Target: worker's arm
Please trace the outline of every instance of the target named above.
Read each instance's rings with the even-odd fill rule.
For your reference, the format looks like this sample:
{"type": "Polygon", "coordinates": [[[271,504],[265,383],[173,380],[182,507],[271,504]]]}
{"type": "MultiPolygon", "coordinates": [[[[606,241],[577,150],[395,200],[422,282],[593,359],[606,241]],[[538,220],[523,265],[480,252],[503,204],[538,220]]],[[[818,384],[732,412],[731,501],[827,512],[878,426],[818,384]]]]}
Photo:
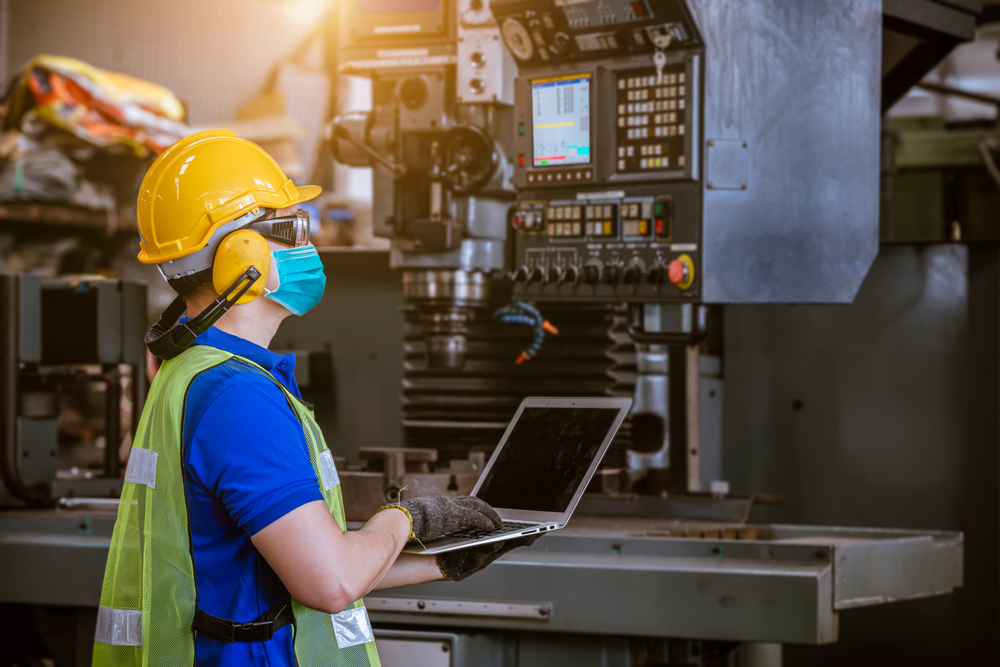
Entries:
{"type": "Polygon", "coordinates": [[[429,556],[403,553],[399,555],[395,562],[380,582],[372,590],[377,590],[444,580],[445,578],[435,556],[429,556]]]}
{"type": "Polygon", "coordinates": [[[277,574],[293,597],[306,606],[329,613],[337,613],[375,588],[411,584],[443,578],[432,557],[420,557],[421,563],[406,557],[397,570],[385,581],[388,573],[402,550],[410,532],[410,520],[404,512],[395,510],[379,512],[359,531],[343,532],[323,502],[315,501],[298,507],[270,524],[252,536],[251,540],[277,574]]]}
{"type": "MultiPolygon", "coordinates": [[[[434,557],[400,554],[411,533],[419,540],[428,540],[467,526],[485,530],[494,530],[502,525],[501,517],[487,504],[475,497],[428,496],[408,500],[383,508],[359,531],[343,533],[323,502],[315,501],[301,505],[254,534],[251,539],[293,596],[307,606],[335,614],[376,588],[388,588],[445,579],[444,571],[434,557]]],[[[455,573],[470,573],[487,565],[483,563],[462,563],[455,573]]]]}

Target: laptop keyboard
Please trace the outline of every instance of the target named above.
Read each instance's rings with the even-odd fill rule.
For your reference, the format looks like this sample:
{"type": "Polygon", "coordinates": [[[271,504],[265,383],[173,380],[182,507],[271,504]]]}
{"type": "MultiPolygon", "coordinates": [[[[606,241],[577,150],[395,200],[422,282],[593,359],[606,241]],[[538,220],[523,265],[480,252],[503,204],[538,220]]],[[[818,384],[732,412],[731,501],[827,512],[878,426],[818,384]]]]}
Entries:
{"type": "Polygon", "coordinates": [[[490,531],[485,531],[474,528],[464,529],[448,534],[449,537],[477,539],[491,537],[506,534],[535,526],[539,524],[507,521],[504,521],[501,528],[490,531]]]}

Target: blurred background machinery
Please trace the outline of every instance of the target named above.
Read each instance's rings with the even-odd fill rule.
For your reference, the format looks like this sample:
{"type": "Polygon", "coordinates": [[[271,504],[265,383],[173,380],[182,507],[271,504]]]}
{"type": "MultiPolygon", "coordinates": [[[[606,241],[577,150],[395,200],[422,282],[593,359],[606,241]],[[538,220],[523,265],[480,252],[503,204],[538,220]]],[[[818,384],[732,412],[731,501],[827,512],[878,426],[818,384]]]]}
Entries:
{"type": "Polygon", "coordinates": [[[514,196],[510,156],[513,65],[487,3],[475,0],[457,3],[437,2],[414,6],[409,2],[342,3],[340,18],[341,72],[371,78],[372,110],[337,117],[330,128],[331,145],[336,161],[353,166],[372,167],[373,234],[391,239],[390,266],[403,272],[403,291],[424,333],[427,363],[431,368],[462,369],[468,350],[468,328],[476,313],[490,302],[490,273],[504,270],[507,221],[514,196]]]}

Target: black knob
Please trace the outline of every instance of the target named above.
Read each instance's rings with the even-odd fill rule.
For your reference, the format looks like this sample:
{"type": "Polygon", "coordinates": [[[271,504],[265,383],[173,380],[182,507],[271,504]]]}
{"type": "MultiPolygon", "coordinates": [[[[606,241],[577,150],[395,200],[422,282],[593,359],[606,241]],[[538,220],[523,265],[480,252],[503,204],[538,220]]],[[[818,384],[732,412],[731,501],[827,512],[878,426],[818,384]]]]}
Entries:
{"type": "Polygon", "coordinates": [[[560,274],[557,284],[561,284],[567,282],[573,285],[577,285],[580,280],[580,273],[576,266],[569,266],[564,268],[560,274]]]}
{"type": "Polygon", "coordinates": [[[586,265],[583,270],[583,278],[585,283],[590,284],[594,284],[598,282],[600,275],[598,267],[591,265],[586,265]]]}
{"type": "Polygon", "coordinates": [[[545,279],[545,271],[542,267],[537,267],[531,271],[527,278],[527,283],[530,284],[536,282],[542,283],[545,279]]]}
{"type": "Polygon", "coordinates": [[[626,268],[622,275],[622,281],[624,284],[631,285],[635,284],[639,282],[641,273],[638,267],[633,265],[626,268]]]}
{"type": "Polygon", "coordinates": [[[570,37],[564,33],[560,32],[555,35],[552,43],[549,47],[549,50],[556,56],[566,53],[570,44],[570,37]]]}
{"type": "Polygon", "coordinates": [[[557,267],[552,266],[547,269],[545,277],[545,283],[554,282],[558,282],[560,273],[557,267]]]}
{"type": "Polygon", "coordinates": [[[664,267],[660,263],[650,268],[647,273],[647,282],[652,285],[658,285],[662,284],[664,277],[664,267]]]}
{"type": "Polygon", "coordinates": [[[617,283],[619,279],[620,270],[617,264],[608,263],[603,268],[601,275],[602,281],[610,285],[613,285],[617,283]]]}
{"type": "Polygon", "coordinates": [[[522,283],[526,281],[529,274],[529,270],[527,266],[522,266],[513,273],[512,278],[513,282],[522,283]]]}

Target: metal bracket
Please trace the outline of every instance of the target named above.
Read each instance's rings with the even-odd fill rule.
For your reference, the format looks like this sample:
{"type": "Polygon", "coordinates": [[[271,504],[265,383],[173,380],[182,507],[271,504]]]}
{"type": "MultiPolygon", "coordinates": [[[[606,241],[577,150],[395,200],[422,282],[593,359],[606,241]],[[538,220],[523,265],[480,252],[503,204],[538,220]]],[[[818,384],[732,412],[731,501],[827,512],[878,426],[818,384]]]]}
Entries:
{"type": "Polygon", "coordinates": [[[552,613],[552,603],[527,604],[521,603],[504,603],[468,600],[456,600],[383,597],[365,597],[365,605],[370,612],[386,612],[475,617],[511,618],[528,620],[549,621],[552,613]]]}

